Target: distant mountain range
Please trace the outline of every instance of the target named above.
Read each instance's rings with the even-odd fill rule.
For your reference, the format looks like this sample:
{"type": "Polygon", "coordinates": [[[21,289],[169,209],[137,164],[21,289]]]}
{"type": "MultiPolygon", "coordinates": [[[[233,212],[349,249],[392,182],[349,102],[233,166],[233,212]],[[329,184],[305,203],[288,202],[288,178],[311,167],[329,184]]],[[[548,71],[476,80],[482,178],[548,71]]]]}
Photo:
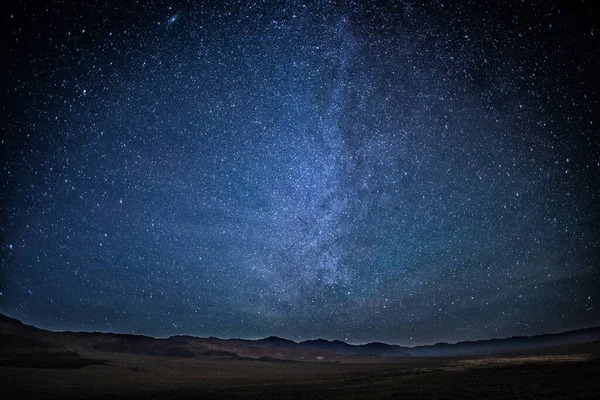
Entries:
{"type": "Polygon", "coordinates": [[[206,338],[179,335],[166,338],[159,338],[137,335],[91,332],[53,332],[26,325],[15,319],[0,314],[0,364],[22,363],[28,360],[37,365],[52,359],[62,365],[99,363],[104,353],[140,354],[149,356],[222,359],[243,359],[281,361],[354,362],[379,362],[397,358],[420,357],[449,357],[521,352],[545,348],[594,342],[600,342],[600,327],[583,329],[554,334],[463,342],[454,344],[442,343],[425,346],[407,347],[375,342],[356,346],[342,341],[320,339],[298,342],[273,336],[258,340],[206,338]]]}

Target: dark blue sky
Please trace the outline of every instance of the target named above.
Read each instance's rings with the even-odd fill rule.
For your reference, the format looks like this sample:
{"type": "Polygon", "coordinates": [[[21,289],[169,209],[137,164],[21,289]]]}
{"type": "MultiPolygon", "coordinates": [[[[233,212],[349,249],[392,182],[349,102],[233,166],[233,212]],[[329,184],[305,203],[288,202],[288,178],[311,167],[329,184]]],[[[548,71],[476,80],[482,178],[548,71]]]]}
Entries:
{"type": "Polygon", "coordinates": [[[507,1],[501,5],[461,2],[218,1],[69,4],[11,1],[3,17],[1,128],[2,148],[0,311],[38,326],[55,329],[253,337],[276,335],[298,340],[318,337],[414,344],[553,332],[599,324],[600,139],[598,129],[600,76],[598,31],[589,2],[507,1]]]}

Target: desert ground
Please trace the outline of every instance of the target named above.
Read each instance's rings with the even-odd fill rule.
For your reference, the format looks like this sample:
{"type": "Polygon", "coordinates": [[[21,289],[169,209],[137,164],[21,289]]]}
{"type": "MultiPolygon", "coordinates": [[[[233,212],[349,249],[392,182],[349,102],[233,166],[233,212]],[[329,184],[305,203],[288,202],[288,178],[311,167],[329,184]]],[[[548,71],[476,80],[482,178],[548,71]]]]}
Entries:
{"type": "Polygon", "coordinates": [[[37,328],[0,314],[0,399],[115,399],[296,398],[317,399],[340,398],[400,398],[404,399],[435,398],[448,399],[595,398],[600,391],[600,330],[596,328],[553,335],[437,346],[430,348],[397,348],[392,351],[388,345],[376,344],[365,353],[363,347],[322,340],[298,343],[275,337],[253,340],[185,337],[157,338],[109,333],[55,332],[37,328]],[[463,351],[488,351],[494,342],[494,353],[453,356],[422,356],[406,355],[408,351],[437,351],[441,354],[457,348],[463,351]]]}
{"type": "Polygon", "coordinates": [[[227,398],[400,398],[404,399],[433,398],[459,399],[468,398],[489,399],[538,398],[594,398],[600,391],[600,343],[568,347],[562,349],[546,349],[526,354],[500,355],[464,358],[432,359],[409,359],[391,362],[349,363],[328,363],[249,360],[212,360],[113,353],[106,353],[102,359],[82,361],[79,365],[31,358],[17,365],[4,359],[0,368],[1,398],[6,399],[135,399],[160,398],[164,399],[227,398]]]}

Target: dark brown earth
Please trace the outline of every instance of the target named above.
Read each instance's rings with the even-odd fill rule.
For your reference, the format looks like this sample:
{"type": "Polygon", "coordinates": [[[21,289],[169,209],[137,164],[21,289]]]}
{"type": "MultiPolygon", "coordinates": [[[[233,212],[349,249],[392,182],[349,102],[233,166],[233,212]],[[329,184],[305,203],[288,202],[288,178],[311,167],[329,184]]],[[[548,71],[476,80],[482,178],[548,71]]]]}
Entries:
{"type": "Polygon", "coordinates": [[[128,335],[90,333],[48,332],[5,318],[0,320],[0,399],[112,399],[281,398],[399,398],[406,399],[429,398],[464,399],[569,398],[596,398],[600,390],[600,342],[548,346],[519,352],[442,358],[424,357],[383,357],[364,355],[350,356],[316,348],[307,349],[304,353],[294,346],[290,348],[264,344],[191,338],[159,339],[128,335]]]}
{"type": "Polygon", "coordinates": [[[332,363],[282,362],[247,360],[209,360],[139,355],[112,354],[103,360],[103,364],[64,368],[31,368],[23,365],[0,367],[0,396],[4,399],[101,399],[136,399],[159,398],[171,399],[218,398],[398,398],[406,399],[431,398],[461,399],[466,398],[516,398],[595,398],[600,391],[600,365],[597,347],[589,352],[582,349],[577,354],[491,357],[444,360],[408,360],[391,363],[332,363]]]}

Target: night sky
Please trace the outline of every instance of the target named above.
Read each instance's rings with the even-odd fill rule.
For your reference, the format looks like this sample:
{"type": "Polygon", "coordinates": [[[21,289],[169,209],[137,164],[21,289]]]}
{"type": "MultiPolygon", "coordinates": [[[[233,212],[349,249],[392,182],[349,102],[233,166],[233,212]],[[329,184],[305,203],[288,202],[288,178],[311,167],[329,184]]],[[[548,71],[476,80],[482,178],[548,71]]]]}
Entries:
{"type": "Polygon", "coordinates": [[[48,329],[126,332],[160,336],[176,334],[253,338],[276,335],[296,340],[322,337],[353,342],[382,341],[408,345],[556,332],[600,324],[600,95],[600,34],[591,14],[593,1],[414,2],[260,1],[35,2],[9,0],[2,14],[0,125],[1,129],[0,312],[48,329]]]}

